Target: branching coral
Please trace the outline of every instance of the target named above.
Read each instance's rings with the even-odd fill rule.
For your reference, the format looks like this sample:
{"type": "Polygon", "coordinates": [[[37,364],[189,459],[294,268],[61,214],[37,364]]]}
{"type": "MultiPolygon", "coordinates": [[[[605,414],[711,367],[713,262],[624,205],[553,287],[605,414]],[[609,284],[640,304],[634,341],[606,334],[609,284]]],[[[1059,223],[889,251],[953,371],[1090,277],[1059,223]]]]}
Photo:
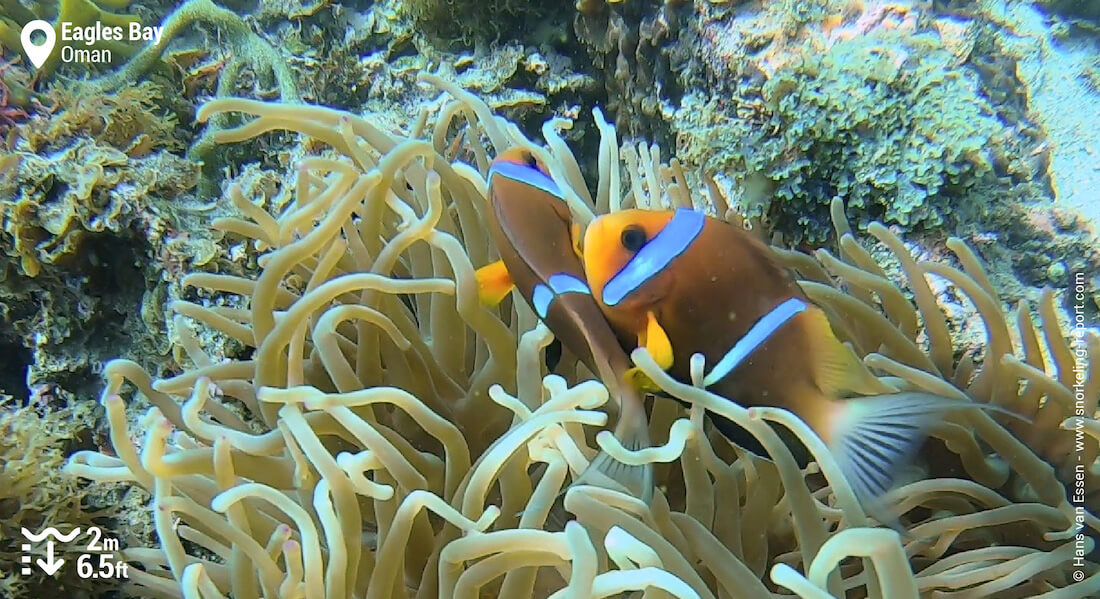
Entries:
{"type": "MultiPolygon", "coordinates": [[[[297,82],[286,63],[275,48],[252,30],[242,17],[207,0],[188,0],[163,20],[161,42],[149,44],[118,70],[94,80],[91,85],[98,91],[114,91],[135,83],[158,63],[169,42],[194,23],[207,23],[215,26],[225,34],[231,46],[230,57],[222,69],[217,86],[217,96],[233,95],[241,70],[250,67],[273,83],[280,99],[286,102],[297,102],[300,98],[297,82]]],[[[210,127],[206,136],[194,142],[190,151],[191,157],[200,160],[208,159],[212,144],[210,135],[225,124],[219,116],[216,120],[217,127],[210,127]]]]}
{"type": "MultiPolygon", "coordinates": [[[[936,454],[922,461],[927,473],[891,492],[881,509],[907,532],[874,527],[823,445],[799,419],[781,409],[745,409],[698,387],[673,381],[640,349],[632,357],[657,384],[692,407],[657,397],[650,416],[653,447],[630,453],[605,433],[607,391],[568,362],[544,378],[542,351],[552,339],[522,302],[489,310],[479,304],[473,269],[494,257],[485,232],[486,175],[492,153],[523,144],[541,156],[582,224],[596,213],[628,207],[691,206],[737,219],[711,180],[698,190],[677,161],[662,165],[658,146],[620,146],[600,114],[599,180],[592,195],[552,121],[543,129],[548,147],[538,148],[471,94],[429,76],[452,96],[431,123],[426,113],[405,138],[385,133],[363,118],[329,109],[231,99],[214,100],[199,113],[202,120],[231,111],[255,116],[243,125],[212,134],[217,143],[241,141],[274,129],[295,130],[331,147],[335,153],[305,158],[297,171],[295,200],[280,214],[270,214],[232,187],[228,195],[242,216],[215,221],[215,227],[265,250],[257,279],[197,272],[185,280],[205,297],[244,297],[247,309],[180,301],[171,306],[180,316],[254,349],[249,358],[216,362],[186,326],[178,341],[193,365],[175,376],[155,380],[134,363],[119,360],[106,365],[103,396],[115,455],[82,451],[69,462],[70,473],[97,481],[127,481],[152,491],[158,548],[125,548],[137,594],[171,597],[533,597],[605,597],[633,590],[684,598],[769,597],[789,591],[807,599],[854,593],[874,597],[1032,595],[1052,591],[1061,597],[1086,597],[1100,591],[1100,569],[1087,562],[1084,580],[1070,580],[1066,557],[1093,548],[1088,537],[1075,546],[1075,518],[1100,531],[1091,512],[1076,512],[1056,474],[1070,463],[1069,433],[1059,428],[1075,411],[1064,399],[1073,371],[1049,300],[1040,309],[1043,343],[1025,306],[1016,313],[1024,352],[1016,358],[998,302],[973,254],[961,243],[951,244],[964,268],[915,262],[896,236],[878,224],[869,229],[903,264],[916,308],[856,241],[838,203],[833,205],[840,257],[776,250],[805,279],[803,286],[872,369],[898,387],[922,388],[965,401],[988,401],[1032,417],[1036,425],[1006,429],[983,412],[948,421],[936,432],[963,467],[947,476],[936,454]],[[944,277],[972,299],[988,326],[986,354],[958,358],[926,276],[944,277]],[[568,487],[600,447],[626,463],[655,462],[659,486],[650,505],[617,491],[586,485],[568,487]],[[706,411],[722,414],[756,436],[775,461],[748,456],[707,430],[706,411]],[[135,447],[124,398],[130,386],[153,405],[142,422],[143,440],[135,447]],[[770,424],[794,430],[815,458],[804,470],[770,424]],[[546,524],[555,500],[564,489],[564,508],[575,518],[556,533],[546,524]]],[[[1086,416],[1094,412],[1100,337],[1088,335],[1088,359],[1086,416]]]]}

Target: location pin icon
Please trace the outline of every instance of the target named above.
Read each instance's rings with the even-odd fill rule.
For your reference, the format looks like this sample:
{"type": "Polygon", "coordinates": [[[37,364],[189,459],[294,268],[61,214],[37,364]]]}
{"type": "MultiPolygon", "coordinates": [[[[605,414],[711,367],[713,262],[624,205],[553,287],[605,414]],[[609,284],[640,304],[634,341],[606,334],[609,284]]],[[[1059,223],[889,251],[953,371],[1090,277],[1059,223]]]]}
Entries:
{"type": "Polygon", "coordinates": [[[21,43],[26,54],[37,70],[40,69],[50,55],[55,44],[56,38],[55,32],[51,24],[44,20],[35,20],[26,24],[23,28],[21,34],[21,43]],[[41,31],[45,38],[44,42],[40,45],[36,45],[32,42],[31,35],[37,31],[41,31]]]}

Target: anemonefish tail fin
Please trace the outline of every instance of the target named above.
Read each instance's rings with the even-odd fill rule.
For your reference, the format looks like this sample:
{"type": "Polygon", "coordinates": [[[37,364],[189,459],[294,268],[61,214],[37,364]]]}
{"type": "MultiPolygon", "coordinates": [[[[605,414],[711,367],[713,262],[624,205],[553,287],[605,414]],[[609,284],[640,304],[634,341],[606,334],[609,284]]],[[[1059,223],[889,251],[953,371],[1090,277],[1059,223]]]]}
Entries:
{"type": "MultiPolygon", "coordinates": [[[[921,392],[903,392],[892,394],[832,401],[832,413],[819,433],[864,508],[882,508],[879,500],[890,488],[899,469],[908,465],[925,440],[932,425],[941,419],[945,412],[963,409],[982,409],[1011,413],[999,406],[958,400],[921,392]]],[[[868,509],[874,516],[888,524],[892,523],[878,515],[883,511],[868,509]]]]}
{"type": "Polygon", "coordinates": [[[478,269],[475,274],[479,288],[479,296],[482,303],[488,306],[496,306],[511,292],[515,285],[502,260],[498,260],[478,269]]]}
{"type": "Polygon", "coordinates": [[[815,305],[797,317],[805,319],[810,347],[808,354],[814,357],[811,361],[815,382],[825,397],[842,397],[854,394],[867,395],[888,394],[897,391],[881,381],[870,372],[851,348],[838,340],[834,334],[825,313],[815,305]]]}
{"type": "MultiPolygon", "coordinates": [[[[601,451],[592,461],[587,469],[577,479],[577,484],[592,484],[615,487],[605,483],[608,479],[615,484],[623,487],[625,491],[648,504],[652,500],[653,486],[653,471],[652,464],[637,465],[628,465],[601,451]]],[[[621,386],[619,421],[613,431],[623,448],[636,452],[649,446],[648,421],[645,411],[642,394],[627,384],[621,386]]]]}
{"type": "MultiPolygon", "coordinates": [[[[654,486],[653,464],[637,466],[624,464],[601,450],[569,487],[581,485],[590,485],[622,492],[638,498],[648,505],[652,502],[654,486]]],[[[565,524],[570,518],[564,507],[564,498],[568,488],[559,494],[551,508],[547,518],[548,530],[555,531],[564,530],[565,524]]],[[[649,446],[643,439],[623,440],[623,446],[634,451],[649,446]]]]}
{"type": "MultiPolygon", "coordinates": [[[[636,497],[648,505],[652,502],[654,487],[653,464],[631,465],[622,462],[601,450],[570,486],[591,485],[619,491],[636,497]]],[[[640,394],[633,389],[628,389],[621,398],[620,420],[614,432],[621,445],[630,451],[637,451],[650,446],[648,424],[640,394]]],[[[552,530],[563,530],[567,517],[562,501],[568,489],[559,495],[547,519],[552,530]]]]}

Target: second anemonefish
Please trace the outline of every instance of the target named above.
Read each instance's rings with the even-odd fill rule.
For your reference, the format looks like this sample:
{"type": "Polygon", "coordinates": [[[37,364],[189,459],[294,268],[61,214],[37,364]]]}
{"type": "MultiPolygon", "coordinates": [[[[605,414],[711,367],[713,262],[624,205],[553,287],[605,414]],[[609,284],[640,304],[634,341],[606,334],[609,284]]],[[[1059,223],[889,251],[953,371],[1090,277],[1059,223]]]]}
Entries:
{"type": "MultiPolygon", "coordinates": [[[[641,391],[623,378],[632,365],[592,296],[584,277],[583,267],[577,246],[579,231],[561,192],[543,164],[526,148],[513,148],[501,154],[491,165],[489,177],[491,206],[489,228],[502,260],[478,269],[477,273],[482,301],[493,306],[515,288],[559,340],[608,386],[610,392],[619,399],[620,411],[615,433],[622,444],[632,450],[648,446],[648,426],[641,391]]],[[[587,477],[583,473],[581,479],[591,483],[596,473],[602,473],[646,500],[652,495],[652,466],[629,467],[601,453],[593,462],[587,477]]]]}
{"type": "Polygon", "coordinates": [[[703,380],[708,389],[741,405],[782,407],[795,413],[823,439],[861,499],[875,498],[887,490],[898,467],[910,460],[938,414],[961,403],[925,393],[900,393],[873,377],[851,349],[836,338],[823,311],[809,301],[766,246],[743,229],[687,208],[674,211],[627,210],[603,216],[591,223],[585,235],[583,260],[590,290],[626,347],[646,346],[657,362],[679,381],[690,382],[690,356],[703,353],[709,371],[703,380]]]}

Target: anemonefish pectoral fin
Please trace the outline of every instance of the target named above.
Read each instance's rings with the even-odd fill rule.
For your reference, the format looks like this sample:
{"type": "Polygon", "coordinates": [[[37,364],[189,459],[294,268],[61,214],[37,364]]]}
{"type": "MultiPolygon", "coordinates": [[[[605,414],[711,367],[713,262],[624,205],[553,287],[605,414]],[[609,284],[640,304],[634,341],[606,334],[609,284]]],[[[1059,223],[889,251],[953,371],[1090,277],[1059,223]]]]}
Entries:
{"type": "Polygon", "coordinates": [[[651,310],[647,314],[647,323],[645,331],[639,338],[639,344],[647,348],[656,363],[664,370],[670,369],[675,359],[669,338],[651,310]]]}
{"type": "Polygon", "coordinates": [[[806,311],[798,317],[806,319],[810,342],[814,380],[825,397],[843,397],[854,393],[862,395],[888,394],[897,391],[873,375],[866,367],[851,348],[838,340],[834,333],[824,312],[815,307],[806,311]]]}
{"type": "MultiPolygon", "coordinates": [[[[674,357],[670,342],[666,333],[659,323],[654,313],[651,311],[647,313],[647,326],[638,333],[638,346],[646,348],[659,366],[664,370],[668,370],[673,365],[674,357]]],[[[624,377],[628,384],[639,390],[651,393],[661,391],[658,385],[636,366],[627,370],[624,377]]]]}
{"type": "Polygon", "coordinates": [[[478,282],[480,299],[483,304],[490,306],[494,306],[498,304],[511,292],[515,285],[502,260],[498,260],[478,269],[475,274],[478,282]]]}
{"type": "Polygon", "coordinates": [[[576,256],[583,261],[583,257],[581,248],[582,234],[582,229],[580,223],[572,223],[570,230],[571,232],[572,249],[576,256]]]}
{"type": "Polygon", "coordinates": [[[908,464],[926,438],[929,430],[948,411],[962,409],[986,409],[1004,411],[1001,407],[948,398],[921,392],[903,392],[890,394],[833,401],[826,424],[818,431],[859,500],[866,506],[873,505],[891,486],[898,471],[908,464]]]}

